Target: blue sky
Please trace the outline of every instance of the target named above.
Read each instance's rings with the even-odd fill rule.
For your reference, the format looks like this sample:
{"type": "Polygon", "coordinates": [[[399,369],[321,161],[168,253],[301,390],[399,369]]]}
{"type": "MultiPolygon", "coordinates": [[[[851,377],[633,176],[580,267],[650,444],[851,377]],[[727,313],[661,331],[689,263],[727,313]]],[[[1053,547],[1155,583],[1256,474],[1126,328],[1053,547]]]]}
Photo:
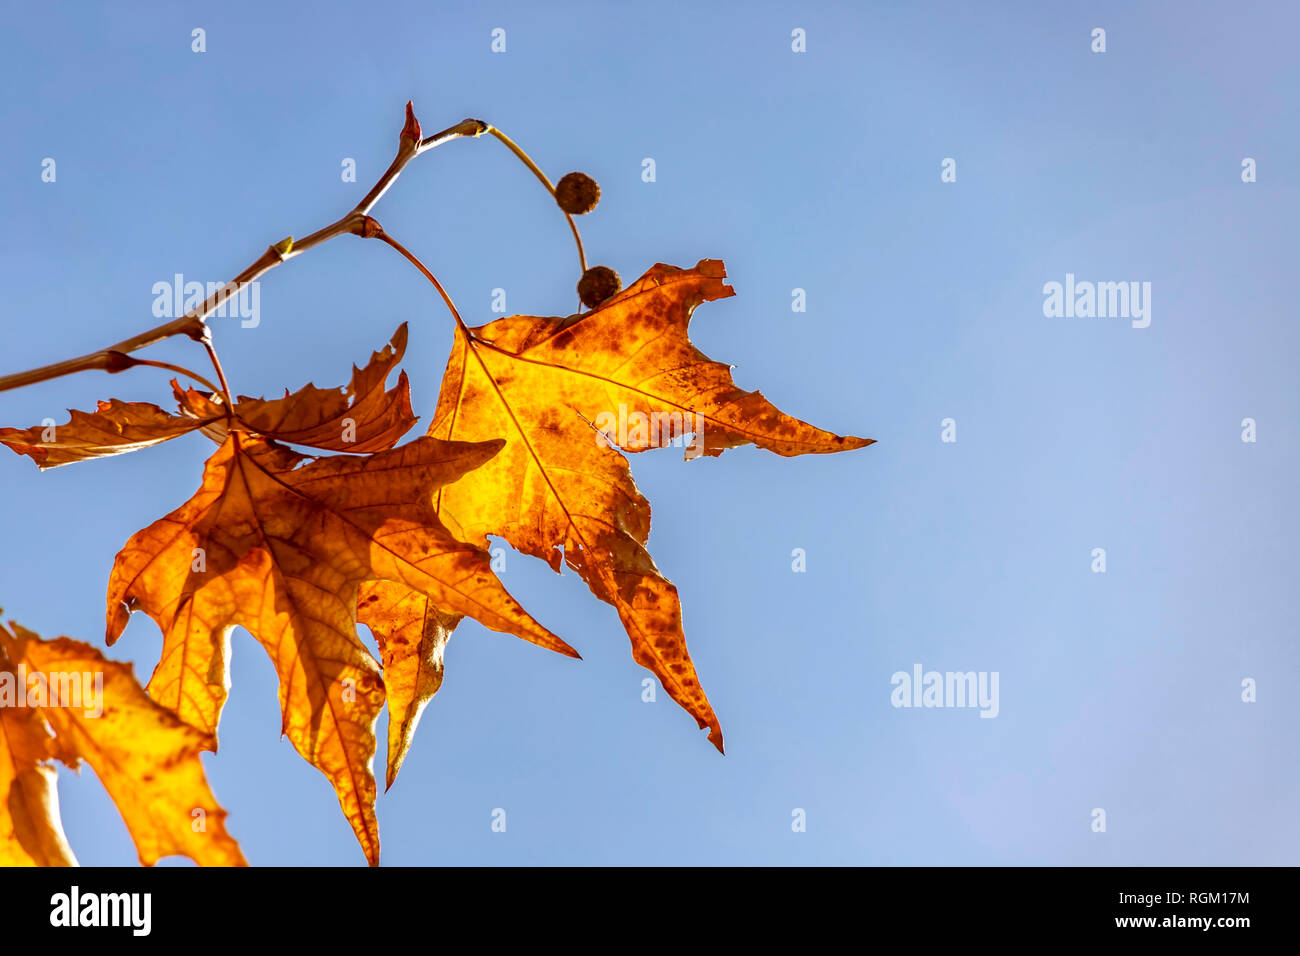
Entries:
{"type": "MultiPolygon", "coordinates": [[[[589,256],[632,280],[652,264],[723,258],[737,295],[696,311],[693,341],[792,415],[879,443],[852,454],[784,459],[749,448],[685,465],[673,450],[635,456],[633,471],[655,510],[650,552],[680,589],[690,649],[728,740],[723,758],[664,693],[648,704],[617,617],[576,578],[512,553],[502,579],[533,614],[585,655],[579,664],[467,622],[449,646],[446,678],[394,789],[379,799],[384,864],[1295,864],[1300,857],[1295,560],[1298,469],[1294,264],[1298,16],[1277,4],[581,4],[284,4],[5,4],[0,149],[2,373],[99,348],[151,325],[154,282],[228,279],[274,241],[322,227],[357,201],[390,160],[407,98],[429,132],[474,115],[507,131],[553,176],[584,169],[602,184],[601,207],[581,222],[589,256]],[[999,673],[999,713],[891,707],[892,674],[923,669],[999,673]],[[1043,316],[1043,285],[1077,279],[1151,282],[1151,322],[1043,316]],[[1092,28],[1106,29],[1107,52],[1090,51],[1092,28]],[[1242,183],[1242,158],[1256,159],[1258,181],[1242,183]],[[806,549],[807,572],[791,572],[792,549],[806,549]],[[491,831],[493,809],[507,810],[507,832],[491,831]],[[191,52],[193,28],[206,30],[206,53],[191,52]],[[807,52],[791,52],[793,29],[806,30],[807,52]],[[57,181],[41,182],[43,158],[56,160],[57,181]],[[791,311],[794,288],[806,290],[807,312],[791,311]],[[349,156],[359,181],[340,181],[349,156]]],[[[101,642],[106,575],[126,538],[192,494],[211,444],[195,434],[157,449],[42,474],[17,456],[0,457],[0,607],[31,630],[101,642]]],[[[406,320],[415,408],[427,424],[451,338],[450,321],[427,283],[387,248],[344,236],[264,278],[258,328],[215,319],[215,337],[234,390],[254,396],[304,384],[336,385],[406,320]]],[[[449,143],[414,162],[374,214],[439,275],[471,324],[491,320],[491,290],[505,288],[509,312],[567,314],[577,271],[565,223],[539,185],[497,142],[449,143]]],[[[326,781],[279,738],[274,671],[259,645],[239,631],[219,754],[204,761],[233,833],[253,864],[364,864],[326,781]]],[[[26,426],[107,397],[166,403],[166,374],[138,370],[112,378],[92,372],[0,395],[0,424],[26,426]]],[[[133,863],[136,856],[116,811],[88,771],[59,778],[66,832],[83,864],[133,863]]],[[[139,615],[111,652],[148,676],[161,644],[156,627],[139,615]]],[[[193,343],[170,341],[147,357],[203,365],[193,343]]]]}

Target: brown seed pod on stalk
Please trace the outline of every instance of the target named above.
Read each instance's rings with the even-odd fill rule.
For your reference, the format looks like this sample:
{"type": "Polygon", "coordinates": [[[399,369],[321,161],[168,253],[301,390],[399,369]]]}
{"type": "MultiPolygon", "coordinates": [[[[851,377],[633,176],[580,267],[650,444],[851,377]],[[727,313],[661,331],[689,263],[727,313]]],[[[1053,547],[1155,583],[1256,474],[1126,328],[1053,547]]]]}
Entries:
{"type": "Polygon", "coordinates": [[[580,215],[588,213],[596,207],[600,196],[600,188],[596,181],[583,172],[571,172],[563,177],[555,187],[555,198],[559,207],[571,215],[580,215]]]}
{"type": "Polygon", "coordinates": [[[621,279],[616,271],[606,266],[600,265],[588,268],[576,286],[581,302],[590,308],[594,308],[607,299],[618,293],[622,289],[621,279]]]}

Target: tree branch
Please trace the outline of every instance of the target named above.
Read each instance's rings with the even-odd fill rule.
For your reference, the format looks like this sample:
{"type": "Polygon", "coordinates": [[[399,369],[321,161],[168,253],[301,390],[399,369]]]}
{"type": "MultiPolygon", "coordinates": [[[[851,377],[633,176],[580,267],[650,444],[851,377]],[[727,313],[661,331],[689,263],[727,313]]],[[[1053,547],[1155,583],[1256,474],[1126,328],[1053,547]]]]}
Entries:
{"type": "Polygon", "coordinates": [[[420,126],[413,113],[412,103],[407,102],[406,121],[400,137],[397,154],[388,168],[364,198],[348,213],[333,223],[297,241],[290,237],[270,247],[256,260],[200,305],[184,315],[95,352],[27,371],[0,377],[0,392],[10,390],[82,371],[97,369],[112,373],[123,371],[133,364],[123,361],[123,356],[177,335],[185,335],[203,344],[207,332],[206,319],[244,286],[282,263],[342,234],[361,234],[370,211],[396,180],[406,165],[416,156],[453,139],[480,135],[489,130],[489,125],[477,119],[468,119],[422,140],[420,126]]]}

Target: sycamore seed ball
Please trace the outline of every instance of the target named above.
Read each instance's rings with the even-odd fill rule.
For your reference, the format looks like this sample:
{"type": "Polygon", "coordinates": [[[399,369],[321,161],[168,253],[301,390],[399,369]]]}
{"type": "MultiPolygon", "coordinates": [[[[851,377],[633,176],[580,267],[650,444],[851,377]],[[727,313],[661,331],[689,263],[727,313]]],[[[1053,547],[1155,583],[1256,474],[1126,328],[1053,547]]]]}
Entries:
{"type": "Polygon", "coordinates": [[[555,197],[558,205],[566,212],[572,215],[579,215],[588,213],[596,207],[601,191],[595,180],[581,172],[571,172],[563,177],[556,186],[555,197]]]}
{"type": "Polygon", "coordinates": [[[618,293],[622,288],[620,276],[612,269],[599,264],[590,268],[584,273],[577,286],[581,302],[589,308],[594,308],[607,299],[618,293]]]}

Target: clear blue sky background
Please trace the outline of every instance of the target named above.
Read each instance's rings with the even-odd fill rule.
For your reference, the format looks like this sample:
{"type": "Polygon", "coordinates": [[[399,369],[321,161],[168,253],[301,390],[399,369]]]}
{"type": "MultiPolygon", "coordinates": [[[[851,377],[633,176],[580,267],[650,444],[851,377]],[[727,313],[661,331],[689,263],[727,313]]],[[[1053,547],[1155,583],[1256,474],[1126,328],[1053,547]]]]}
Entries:
{"type": "MultiPolygon", "coordinates": [[[[648,705],[618,619],[574,577],[512,554],[503,579],[534,614],[585,654],[580,664],[467,623],[449,646],[447,677],[395,788],[378,800],[386,864],[1300,863],[1295,540],[1300,539],[1296,298],[1298,16],[1281,4],[476,4],[5,4],[0,26],[2,372],[19,370],[106,345],[152,324],[153,282],[228,279],[271,242],[321,227],[356,202],[390,160],[408,97],[429,131],[478,116],[514,135],[554,177],[583,168],[602,183],[601,208],[581,222],[591,257],[632,279],[652,264],[724,258],[737,295],[696,312],[694,341],[787,411],[830,429],[879,439],[864,452],[789,460],[747,448],[688,466],[674,450],[635,456],[635,476],[656,510],[651,552],[680,589],[690,647],[729,744],[722,758],[664,693],[648,705]],[[927,669],[1000,672],[1001,714],[891,708],[891,674],[920,663],[927,669]],[[1065,277],[1152,282],[1152,323],[1043,317],[1041,287],[1065,277]],[[1090,572],[1092,548],[1108,549],[1108,573],[1090,572]],[[1108,30],[1108,53],[1089,52],[1095,26],[1108,30]],[[940,183],[942,158],[956,158],[958,182],[940,183]],[[1258,183],[1239,180],[1245,156],[1258,160],[1258,183]],[[807,573],[791,573],[791,549],[807,549],[807,573]],[[207,53],[191,53],[192,28],[207,29],[207,53]],[[507,53],[490,52],[492,28],[507,30],[507,53]],[[1242,679],[1258,681],[1258,703],[1240,701],[1242,679]],[[1246,416],[1258,420],[1258,443],[1239,439],[1246,416]],[[357,160],[358,183],[340,181],[343,158],[357,160]],[[489,829],[495,807],[508,810],[507,833],[489,829]],[[957,443],[939,441],[945,417],[957,420],[957,443]],[[807,30],[807,53],[790,51],[793,28],[807,30]],[[57,182],[41,182],[42,158],[57,160],[57,182]],[[642,158],[657,160],[657,182],[641,182],[642,158]],[[791,832],[792,809],[807,810],[807,833],[791,832]],[[807,290],[807,313],[791,312],[793,288],[807,290]],[[1106,834],[1089,828],[1095,807],[1108,811],[1106,834]]],[[[102,642],[104,589],[114,554],[130,535],[192,494],[211,444],[198,434],[154,450],[41,474],[25,459],[0,457],[0,606],[32,630],[102,642]]],[[[424,280],[384,246],[342,237],[264,279],[259,329],[217,319],[214,331],[234,388],[255,395],[312,382],[334,386],[407,320],[415,404],[427,424],[451,337],[449,318],[424,280]]],[[[491,289],[506,288],[510,312],[567,314],[577,276],[566,225],[538,184],[497,142],[457,141],[420,158],[378,207],[376,217],[433,267],[472,323],[490,320],[491,289]]],[[[274,671],[258,644],[236,632],[232,692],[208,775],[252,863],[361,865],[364,860],[325,780],[279,738],[274,671]]],[[[165,403],[166,375],[145,370],[111,378],[92,372],[0,396],[2,424],[27,426],[106,396],[165,403]]],[[[135,862],[125,828],[89,771],[60,774],[66,831],[84,864],[135,862]]],[[[112,653],[149,675],[161,644],[156,627],[138,615],[112,653]]],[[[149,355],[202,366],[196,345],[170,341],[149,355]]]]}

